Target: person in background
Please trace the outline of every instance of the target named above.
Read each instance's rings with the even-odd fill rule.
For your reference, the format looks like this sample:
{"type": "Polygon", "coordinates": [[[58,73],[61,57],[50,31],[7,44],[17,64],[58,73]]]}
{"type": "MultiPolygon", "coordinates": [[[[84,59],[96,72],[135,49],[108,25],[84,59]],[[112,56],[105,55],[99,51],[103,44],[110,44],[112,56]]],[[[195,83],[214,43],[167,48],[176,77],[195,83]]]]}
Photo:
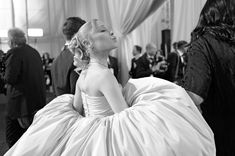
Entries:
{"type": "Polygon", "coordinates": [[[68,48],[68,44],[71,39],[73,36],[85,22],[85,21],[78,17],[71,17],[67,18],[64,24],[62,29],[66,42],[60,53],[57,57],[53,62],[51,68],[52,83],[54,92],[56,96],[57,96],[68,93],[74,94],[75,92],[75,85],[79,75],[75,70],[76,67],[73,64],[73,56],[69,50],[68,48]]]}
{"type": "Polygon", "coordinates": [[[53,58],[51,58],[49,53],[48,52],[44,52],[42,55],[42,59],[44,72],[45,81],[46,85],[46,89],[50,91],[50,88],[52,84],[51,71],[51,67],[53,60],[53,58]]]}
{"type": "Polygon", "coordinates": [[[5,55],[6,55],[0,48],[0,95],[1,93],[6,94],[6,90],[4,80],[5,66],[5,55]]]}
{"type": "Polygon", "coordinates": [[[46,102],[44,77],[41,57],[38,51],[30,46],[26,42],[26,38],[24,33],[21,29],[13,28],[8,30],[8,42],[10,49],[7,53],[6,58],[5,64],[6,66],[4,78],[5,82],[7,85],[7,95],[6,93],[8,104],[7,102],[6,130],[6,140],[9,147],[13,146],[14,144],[21,136],[27,129],[30,125],[33,119],[35,113],[40,109],[45,106],[46,102]]]}
{"type": "Polygon", "coordinates": [[[181,41],[173,43],[173,46],[174,50],[168,55],[167,62],[169,63],[168,70],[166,72],[166,80],[168,80],[177,84],[178,84],[181,79],[182,79],[185,72],[185,70],[187,62],[187,49],[189,44],[185,41],[181,41]]]}
{"type": "Polygon", "coordinates": [[[182,40],[178,42],[177,45],[177,51],[179,58],[179,62],[178,66],[179,66],[178,70],[178,74],[177,79],[179,81],[183,78],[185,71],[185,70],[187,63],[187,50],[189,45],[186,41],[182,40]]]}
{"type": "Polygon", "coordinates": [[[162,55],[163,51],[161,50],[157,50],[156,55],[156,61],[159,62],[165,60],[165,57],[162,55]]]}
{"type": "Polygon", "coordinates": [[[168,53],[167,61],[169,65],[168,64],[168,68],[166,72],[166,80],[176,83],[178,82],[176,81],[178,77],[179,63],[180,59],[179,61],[179,56],[177,52],[178,47],[177,46],[178,43],[176,42],[175,41],[172,45],[174,50],[169,54],[168,53]]]}
{"type": "Polygon", "coordinates": [[[109,55],[107,59],[108,65],[108,66],[111,70],[114,75],[120,84],[119,73],[118,62],[117,58],[110,55],[109,55]]]}
{"type": "Polygon", "coordinates": [[[4,54],[4,53],[0,48],[0,59],[4,54]]]}
{"type": "Polygon", "coordinates": [[[136,78],[136,74],[137,60],[141,57],[142,47],[138,46],[140,45],[135,45],[133,48],[132,55],[133,53],[133,57],[131,61],[131,68],[129,72],[130,77],[132,78],[136,78]]]}
{"type": "Polygon", "coordinates": [[[191,35],[191,45],[188,50],[188,60],[185,75],[180,85],[186,89],[197,106],[200,106],[202,114],[214,133],[216,148],[216,156],[235,156],[235,97],[235,28],[235,0],[207,0],[201,12],[198,23],[191,35]]]}
{"type": "Polygon", "coordinates": [[[146,53],[141,56],[138,60],[138,64],[136,68],[136,78],[147,77],[151,76],[158,77],[163,75],[167,68],[167,62],[165,60],[161,61],[157,61],[157,56],[156,58],[157,50],[156,45],[152,43],[150,43],[146,45],[146,53]]]}

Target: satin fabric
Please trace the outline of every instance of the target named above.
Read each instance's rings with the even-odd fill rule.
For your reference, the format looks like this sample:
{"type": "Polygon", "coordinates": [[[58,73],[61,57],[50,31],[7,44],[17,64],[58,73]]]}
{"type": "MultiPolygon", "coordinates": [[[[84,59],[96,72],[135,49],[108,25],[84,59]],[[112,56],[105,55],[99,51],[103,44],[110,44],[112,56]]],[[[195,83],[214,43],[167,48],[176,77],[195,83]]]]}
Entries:
{"type": "Polygon", "coordinates": [[[5,155],[6,156],[61,156],[95,156],[99,155],[106,156],[196,156],[215,156],[215,150],[214,137],[211,130],[184,89],[170,82],[161,79],[150,77],[151,78],[130,79],[123,90],[123,94],[130,107],[119,113],[113,114],[109,105],[104,97],[92,97],[83,93],[82,97],[86,114],[86,118],[82,116],[72,107],[73,95],[67,94],[57,97],[36,114],[33,123],[26,132],[20,139],[5,155]]]}

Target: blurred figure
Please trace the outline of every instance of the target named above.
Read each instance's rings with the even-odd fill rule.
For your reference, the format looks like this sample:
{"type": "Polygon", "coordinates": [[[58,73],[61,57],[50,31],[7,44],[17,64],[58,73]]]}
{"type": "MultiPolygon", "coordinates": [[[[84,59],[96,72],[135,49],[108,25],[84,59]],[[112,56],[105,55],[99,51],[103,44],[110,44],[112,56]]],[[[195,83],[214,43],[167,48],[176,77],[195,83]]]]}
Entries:
{"type": "Polygon", "coordinates": [[[136,74],[137,60],[141,57],[142,47],[141,47],[137,45],[136,44],[133,48],[132,55],[133,53],[133,57],[131,61],[131,68],[129,72],[130,77],[132,78],[136,78],[136,74]]]}
{"type": "MultiPolygon", "coordinates": [[[[42,60],[43,64],[45,67],[45,68],[50,67],[53,61],[53,58],[51,58],[49,53],[48,52],[44,52],[42,55],[42,60]]],[[[48,69],[49,69],[50,68],[48,68],[48,69]]]]}
{"type": "Polygon", "coordinates": [[[4,79],[7,85],[7,99],[8,103],[7,106],[6,129],[6,139],[9,147],[13,146],[14,144],[28,128],[33,120],[34,114],[46,104],[45,87],[43,71],[41,58],[38,51],[26,44],[26,40],[25,35],[23,31],[17,28],[13,28],[8,31],[8,42],[10,49],[7,53],[6,58],[6,69],[4,79]]]}
{"type": "Polygon", "coordinates": [[[176,83],[177,83],[182,79],[185,72],[185,68],[187,63],[187,49],[189,44],[185,41],[181,41],[173,43],[173,46],[174,50],[168,55],[167,62],[169,63],[168,70],[166,72],[166,80],[176,83]]]}
{"type": "Polygon", "coordinates": [[[198,24],[192,33],[192,40],[191,45],[188,51],[188,62],[185,75],[181,85],[187,90],[189,94],[197,105],[201,106],[202,114],[214,132],[217,156],[235,156],[235,95],[235,33],[235,0],[208,0],[205,4],[201,12],[198,24]]]}
{"type": "Polygon", "coordinates": [[[177,45],[177,50],[179,57],[179,68],[178,75],[178,79],[182,79],[185,72],[185,68],[187,63],[187,50],[189,45],[186,41],[182,40],[178,42],[177,45]]]}
{"type": "Polygon", "coordinates": [[[73,54],[69,51],[68,46],[68,44],[73,36],[85,22],[85,21],[78,17],[69,17],[69,19],[68,17],[63,25],[63,34],[65,38],[66,42],[61,52],[58,56],[53,62],[52,66],[51,67],[52,81],[53,89],[55,93],[56,97],[57,96],[68,93],[73,94],[75,93],[75,89],[77,78],[78,80],[79,75],[75,70],[76,67],[72,64],[74,59],[73,54]]]}
{"type": "Polygon", "coordinates": [[[52,85],[51,70],[51,66],[53,62],[53,60],[54,59],[50,58],[50,54],[48,52],[44,52],[42,55],[42,59],[44,72],[45,81],[46,85],[46,89],[49,90],[50,90],[51,85],[52,85]]]}
{"type": "Polygon", "coordinates": [[[0,48],[0,59],[4,54],[4,53],[0,48]]]}
{"type": "Polygon", "coordinates": [[[166,80],[176,83],[177,83],[178,74],[179,66],[179,60],[180,62],[179,56],[177,52],[178,47],[177,47],[178,45],[177,44],[179,43],[175,42],[172,45],[174,50],[170,53],[168,54],[167,61],[169,65],[168,64],[168,68],[166,72],[166,80]]]}
{"type": "Polygon", "coordinates": [[[4,78],[5,68],[5,54],[1,49],[0,52],[0,95],[1,93],[6,94],[6,90],[4,80],[3,76],[4,78]]]}
{"type": "Polygon", "coordinates": [[[138,64],[136,68],[136,78],[147,77],[152,76],[156,77],[160,77],[161,78],[164,73],[167,69],[167,63],[165,60],[159,61],[157,59],[157,55],[156,57],[157,51],[156,44],[150,43],[146,45],[146,53],[140,57],[137,64],[138,64]]]}
{"type": "Polygon", "coordinates": [[[108,66],[111,70],[118,82],[120,83],[120,81],[118,75],[119,73],[118,62],[117,58],[110,55],[109,55],[107,59],[108,65],[108,66]]]}

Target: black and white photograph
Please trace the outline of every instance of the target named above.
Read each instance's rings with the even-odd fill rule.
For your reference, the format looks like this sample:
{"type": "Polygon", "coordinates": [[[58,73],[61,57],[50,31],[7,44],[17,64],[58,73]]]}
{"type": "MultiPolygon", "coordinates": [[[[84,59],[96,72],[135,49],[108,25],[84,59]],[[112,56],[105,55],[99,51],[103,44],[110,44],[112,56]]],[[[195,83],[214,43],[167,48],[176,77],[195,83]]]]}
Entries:
{"type": "Polygon", "coordinates": [[[0,156],[235,156],[235,0],[0,0],[0,138],[0,156]]]}

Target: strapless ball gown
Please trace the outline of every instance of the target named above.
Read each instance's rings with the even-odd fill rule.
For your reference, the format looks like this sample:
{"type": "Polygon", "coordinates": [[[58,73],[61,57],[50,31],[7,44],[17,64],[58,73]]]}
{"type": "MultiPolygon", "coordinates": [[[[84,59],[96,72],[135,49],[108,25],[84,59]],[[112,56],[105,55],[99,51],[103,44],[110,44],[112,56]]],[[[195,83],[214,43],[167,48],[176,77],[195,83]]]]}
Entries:
{"type": "Polygon", "coordinates": [[[36,113],[33,123],[18,141],[4,156],[215,156],[215,146],[213,133],[192,101],[184,89],[170,82],[158,78],[148,77],[150,78],[130,79],[123,90],[123,94],[127,103],[130,107],[119,113],[114,113],[104,97],[95,97],[82,93],[83,106],[85,111],[85,117],[79,114],[73,107],[73,95],[67,94],[58,97],[53,100],[42,109],[36,113]]]}

